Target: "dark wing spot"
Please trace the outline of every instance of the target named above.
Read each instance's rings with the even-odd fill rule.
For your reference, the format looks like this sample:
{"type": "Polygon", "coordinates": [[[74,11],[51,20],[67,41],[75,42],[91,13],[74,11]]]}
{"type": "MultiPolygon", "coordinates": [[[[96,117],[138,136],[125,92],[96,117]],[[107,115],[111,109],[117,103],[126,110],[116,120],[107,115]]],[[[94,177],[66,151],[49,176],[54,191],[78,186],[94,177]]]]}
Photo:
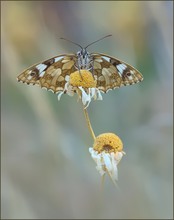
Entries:
{"type": "Polygon", "coordinates": [[[131,76],[131,74],[129,71],[127,72],[126,73],[127,76],[131,76]]]}
{"type": "Polygon", "coordinates": [[[30,74],[31,76],[35,76],[39,74],[39,71],[36,67],[35,70],[34,68],[30,74]]]}
{"type": "Polygon", "coordinates": [[[36,75],[36,72],[33,71],[29,74],[32,76],[36,75]]]}
{"type": "Polygon", "coordinates": [[[54,62],[54,58],[52,58],[50,59],[45,61],[41,64],[44,64],[48,66],[52,65],[54,62]]]}
{"type": "Polygon", "coordinates": [[[111,59],[110,62],[112,65],[116,66],[122,63],[118,60],[116,59],[111,59]]]}
{"type": "Polygon", "coordinates": [[[39,70],[36,68],[33,70],[32,71],[30,74],[32,76],[37,80],[40,78],[39,75],[39,70]]]}
{"type": "Polygon", "coordinates": [[[122,76],[124,77],[128,77],[132,75],[130,71],[127,69],[126,68],[123,72],[122,76]]]}

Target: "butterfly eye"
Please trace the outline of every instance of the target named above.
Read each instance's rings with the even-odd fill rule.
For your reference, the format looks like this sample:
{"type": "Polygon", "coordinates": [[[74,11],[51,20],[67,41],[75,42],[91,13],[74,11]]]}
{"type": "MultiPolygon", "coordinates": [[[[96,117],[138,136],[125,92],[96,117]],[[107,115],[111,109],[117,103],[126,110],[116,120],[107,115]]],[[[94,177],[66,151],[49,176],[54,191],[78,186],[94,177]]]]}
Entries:
{"type": "Polygon", "coordinates": [[[81,56],[81,52],[79,50],[77,53],[77,56],[81,56]]]}

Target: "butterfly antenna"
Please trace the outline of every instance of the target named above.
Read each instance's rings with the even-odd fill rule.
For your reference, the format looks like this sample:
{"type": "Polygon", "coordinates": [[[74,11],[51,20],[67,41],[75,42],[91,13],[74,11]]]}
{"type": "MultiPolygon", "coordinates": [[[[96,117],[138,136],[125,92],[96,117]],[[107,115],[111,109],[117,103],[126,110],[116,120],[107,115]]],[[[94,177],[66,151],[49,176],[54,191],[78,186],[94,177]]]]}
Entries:
{"type": "Polygon", "coordinates": [[[63,37],[59,38],[62,39],[66,41],[70,42],[78,46],[82,49],[84,48],[80,45],[72,41],[65,38],[61,38],[63,37]]]}
{"type": "Polygon", "coordinates": [[[107,35],[91,43],[85,47],[85,49],[91,45],[105,38],[112,36],[111,34],[109,35],[107,35]]]}

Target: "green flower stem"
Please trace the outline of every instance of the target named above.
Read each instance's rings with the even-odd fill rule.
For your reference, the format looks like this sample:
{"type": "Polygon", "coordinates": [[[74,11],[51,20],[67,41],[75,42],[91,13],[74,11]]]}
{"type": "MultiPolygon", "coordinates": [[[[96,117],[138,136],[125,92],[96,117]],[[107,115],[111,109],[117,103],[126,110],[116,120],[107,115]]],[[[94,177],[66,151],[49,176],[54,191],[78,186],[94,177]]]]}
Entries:
{"type": "Polygon", "coordinates": [[[95,140],[96,137],[92,128],[91,124],[87,110],[84,108],[84,105],[83,108],[84,113],[87,123],[89,129],[93,139],[95,140]]]}

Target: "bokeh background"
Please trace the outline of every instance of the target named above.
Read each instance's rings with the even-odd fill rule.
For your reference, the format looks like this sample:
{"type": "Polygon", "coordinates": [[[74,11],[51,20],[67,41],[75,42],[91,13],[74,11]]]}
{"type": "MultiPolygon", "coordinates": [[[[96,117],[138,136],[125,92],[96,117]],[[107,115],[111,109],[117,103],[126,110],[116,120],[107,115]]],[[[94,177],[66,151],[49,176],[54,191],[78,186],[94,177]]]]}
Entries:
{"type": "Polygon", "coordinates": [[[172,106],[173,68],[172,64],[173,32],[173,1],[1,1],[1,102],[1,131],[1,203],[2,219],[54,219],[65,218],[76,219],[80,218],[117,219],[171,219],[173,214],[173,156],[172,139],[173,121],[172,106]],[[120,136],[124,144],[124,150],[126,154],[119,165],[119,192],[115,187],[107,177],[102,191],[100,190],[101,178],[87,149],[93,145],[93,141],[87,127],[81,106],[76,97],[63,96],[59,102],[54,94],[38,87],[25,85],[17,82],[16,77],[26,68],[38,62],[63,53],[77,52],[78,47],[58,38],[65,37],[78,43],[83,46],[107,34],[112,34],[113,36],[95,44],[89,48],[89,52],[98,52],[105,53],[118,58],[136,67],[144,75],[144,81],[138,84],[117,89],[103,95],[103,101],[92,102],[88,110],[91,121],[96,135],[105,132],[113,132],[120,136]]]}

